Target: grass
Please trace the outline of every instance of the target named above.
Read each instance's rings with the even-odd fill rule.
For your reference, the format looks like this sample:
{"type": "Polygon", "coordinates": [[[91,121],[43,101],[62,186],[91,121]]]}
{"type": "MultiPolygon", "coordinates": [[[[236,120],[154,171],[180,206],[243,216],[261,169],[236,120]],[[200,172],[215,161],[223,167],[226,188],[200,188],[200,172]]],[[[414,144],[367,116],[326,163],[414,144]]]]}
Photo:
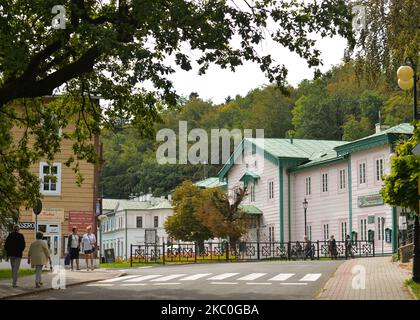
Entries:
{"type": "MultiPolygon", "coordinates": [[[[13,276],[12,275],[11,269],[0,269],[0,279],[9,279],[13,276]]],[[[35,270],[31,269],[20,269],[18,275],[20,277],[25,276],[29,276],[34,274],[35,272],[35,270]]]]}
{"type": "Polygon", "coordinates": [[[405,285],[411,288],[413,292],[417,299],[418,300],[420,300],[420,283],[417,283],[412,280],[413,279],[409,279],[405,281],[405,285]]]}

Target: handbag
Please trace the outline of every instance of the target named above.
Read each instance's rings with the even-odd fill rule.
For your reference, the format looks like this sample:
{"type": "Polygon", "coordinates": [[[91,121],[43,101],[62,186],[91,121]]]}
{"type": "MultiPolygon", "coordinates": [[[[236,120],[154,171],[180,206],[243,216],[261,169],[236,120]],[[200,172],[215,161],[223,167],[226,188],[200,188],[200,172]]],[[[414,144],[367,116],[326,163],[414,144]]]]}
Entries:
{"type": "Polygon", "coordinates": [[[64,262],[66,266],[70,265],[70,259],[71,261],[70,256],[70,255],[68,252],[65,257],[64,262]]]}

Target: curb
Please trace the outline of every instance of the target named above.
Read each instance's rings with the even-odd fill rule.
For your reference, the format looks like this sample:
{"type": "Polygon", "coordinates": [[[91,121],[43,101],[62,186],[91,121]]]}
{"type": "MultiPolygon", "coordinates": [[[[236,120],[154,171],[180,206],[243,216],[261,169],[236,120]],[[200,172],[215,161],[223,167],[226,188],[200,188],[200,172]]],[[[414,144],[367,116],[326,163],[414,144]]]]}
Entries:
{"type": "Polygon", "coordinates": [[[420,299],[417,298],[417,297],[410,286],[407,284],[405,286],[408,290],[411,295],[412,295],[414,301],[415,300],[420,300],[420,299]]]}
{"type": "MultiPolygon", "coordinates": [[[[54,290],[57,290],[53,288],[41,288],[43,289],[39,289],[27,292],[20,293],[9,296],[4,297],[0,297],[0,300],[7,300],[13,298],[20,297],[42,292],[42,293],[54,290]]],[[[94,280],[88,280],[70,284],[66,285],[66,288],[84,284],[100,281],[103,279],[96,279],[94,280]]],[[[126,275],[126,273],[124,272],[120,272],[122,273],[117,274],[116,278],[126,275]]]]}

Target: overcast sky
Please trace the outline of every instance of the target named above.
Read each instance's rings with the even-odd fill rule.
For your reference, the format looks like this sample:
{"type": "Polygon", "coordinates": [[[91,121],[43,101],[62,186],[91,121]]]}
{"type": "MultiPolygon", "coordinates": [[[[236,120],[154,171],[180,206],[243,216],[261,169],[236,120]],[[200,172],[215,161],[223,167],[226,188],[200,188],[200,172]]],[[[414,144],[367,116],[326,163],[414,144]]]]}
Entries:
{"type": "MultiPolygon", "coordinates": [[[[177,68],[175,73],[170,77],[178,94],[187,96],[192,92],[197,92],[202,99],[211,100],[215,103],[220,103],[224,102],[226,97],[230,95],[233,98],[238,94],[242,96],[246,95],[250,90],[269,83],[268,79],[264,75],[257,64],[247,63],[234,72],[214,66],[211,66],[205,75],[199,76],[197,67],[187,72],[177,68]]],[[[271,54],[274,59],[278,62],[286,65],[289,71],[287,80],[291,85],[296,86],[301,80],[313,78],[313,69],[308,68],[306,62],[295,54],[275,43],[268,41],[263,44],[259,51],[264,54],[271,54]]],[[[318,36],[317,48],[321,50],[321,55],[324,65],[320,67],[321,71],[327,71],[333,65],[341,64],[346,43],[346,40],[338,36],[333,38],[326,38],[322,39],[318,36]]]]}

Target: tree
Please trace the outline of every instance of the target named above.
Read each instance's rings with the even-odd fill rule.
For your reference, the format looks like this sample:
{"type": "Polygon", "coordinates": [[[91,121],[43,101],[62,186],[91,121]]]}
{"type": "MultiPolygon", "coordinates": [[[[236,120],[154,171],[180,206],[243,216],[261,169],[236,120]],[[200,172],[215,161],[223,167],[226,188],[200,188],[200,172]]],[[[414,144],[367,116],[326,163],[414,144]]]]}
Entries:
{"type": "Polygon", "coordinates": [[[211,188],[203,191],[203,195],[201,199],[197,199],[197,216],[202,223],[211,230],[215,237],[228,238],[230,242],[231,247],[235,248],[236,243],[240,238],[244,234],[247,232],[250,221],[248,215],[241,209],[240,205],[246,195],[246,189],[239,188],[234,199],[233,203],[230,203],[228,196],[225,192],[217,188],[211,188]]]}
{"type": "Polygon", "coordinates": [[[48,121],[51,117],[41,97],[60,93],[64,95],[58,102],[63,108],[56,111],[64,122],[77,118],[74,140],[75,160],[67,162],[77,171],[77,161],[83,159],[97,163],[96,151],[85,142],[105,128],[128,121],[144,135],[152,135],[155,122],[160,120],[159,112],[164,106],[176,106],[177,96],[167,75],[176,71],[166,61],[173,60],[183,70],[191,70],[193,56],[202,75],[212,63],[233,70],[247,60],[257,63],[271,81],[275,81],[284,89],[287,71],[284,65],[277,64],[270,55],[260,56],[255,49],[264,39],[265,34],[271,35],[274,40],[305,59],[310,67],[321,65],[320,54],[310,36],[311,32],[318,32],[324,37],[340,34],[354,44],[351,29],[351,13],[344,0],[323,1],[319,4],[297,1],[285,6],[283,1],[245,2],[238,7],[221,0],[202,1],[126,0],[101,2],[84,0],[52,0],[38,1],[16,0],[0,2],[0,110],[2,127],[5,146],[0,156],[0,163],[7,163],[7,170],[17,177],[9,184],[10,176],[0,175],[0,194],[7,194],[8,199],[0,209],[2,214],[7,214],[23,204],[32,205],[39,196],[37,178],[27,169],[41,158],[53,159],[60,146],[60,137],[50,134],[53,125],[66,123],[48,121]],[[39,143],[31,146],[25,138],[15,145],[9,137],[11,128],[22,125],[39,143]],[[64,28],[56,28],[51,11],[55,5],[62,5],[60,13],[64,28]],[[279,28],[272,33],[266,33],[264,29],[271,18],[279,28]],[[90,102],[94,95],[110,102],[106,107],[90,102]],[[25,105],[27,113],[15,114],[16,105],[25,105]],[[231,40],[238,35],[241,40],[238,47],[231,45],[231,40]],[[142,84],[151,83],[155,89],[147,90],[142,84]]]}
{"type": "Polygon", "coordinates": [[[185,181],[176,188],[173,194],[173,198],[172,203],[174,207],[174,214],[167,219],[165,223],[165,229],[169,236],[182,241],[193,241],[202,242],[213,237],[212,232],[196,217],[197,207],[197,201],[201,196],[202,190],[190,181],[185,181]]]}
{"type": "Polygon", "coordinates": [[[372,126],[369,121],[370,120],[366,117],[362,117],[358,121],[354,115],[351,115],[347,117],[346,121],[343,126],[343,135],[342,140],[346,141],[350,141],[358,139],[373,134],[372,126]]]}
{"type": "Polygon", "coordinates": [[[381,190],[381,194],[385,202],[390,205],[408,208],[418,215],[420,214],[419,207],[418,185],[417,183],[420,176],[420,155],[412,155],[412,151],[417,144],[420,143],[420,121],[417,121],[415,126],[414,135],[409,139],[397,145],[394,155],[391,160],[391,170],[389,174],[384,176],[384,185],[381,190]]]}

